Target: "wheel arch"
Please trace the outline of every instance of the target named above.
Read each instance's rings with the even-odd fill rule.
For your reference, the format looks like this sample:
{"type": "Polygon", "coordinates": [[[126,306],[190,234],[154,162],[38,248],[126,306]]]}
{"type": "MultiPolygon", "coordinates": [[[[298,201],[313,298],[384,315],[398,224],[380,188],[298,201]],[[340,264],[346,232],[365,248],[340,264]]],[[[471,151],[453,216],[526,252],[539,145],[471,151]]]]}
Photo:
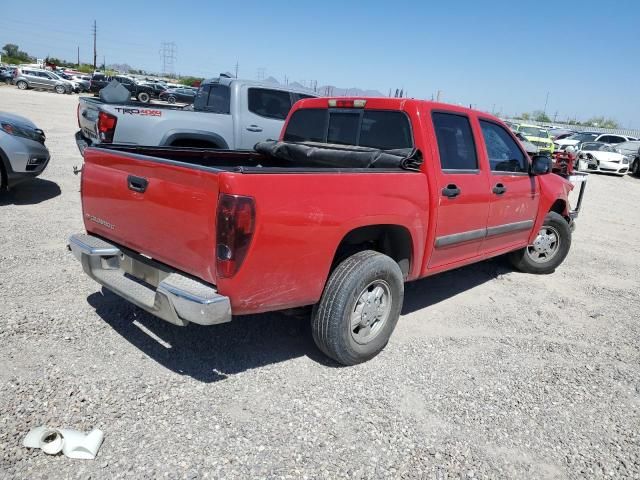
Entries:
{"type": "Polygon", "coordinates": [[[178,132],[168,132],[162,140],[161,139],[160,145],[165,146],[186,146],[185,143],[191,141],[204,147],[210,147],[222,149],[228,149],[229,147],[227,143],[222,136],[211,132],[189,131],[182,131],[178,132]]]}
{"type": "Polygon", "coordinates": [[[411,233],[405,226],[393,224],[373,224],[354,228],[344,235],[337,247],[331,264],[330,273],[344,260],[355,253],[366,250],[373,250],[386,255],[393,259],[399,266],[405,279],[409,276],[414,259],[413,244],[411,233]]]}

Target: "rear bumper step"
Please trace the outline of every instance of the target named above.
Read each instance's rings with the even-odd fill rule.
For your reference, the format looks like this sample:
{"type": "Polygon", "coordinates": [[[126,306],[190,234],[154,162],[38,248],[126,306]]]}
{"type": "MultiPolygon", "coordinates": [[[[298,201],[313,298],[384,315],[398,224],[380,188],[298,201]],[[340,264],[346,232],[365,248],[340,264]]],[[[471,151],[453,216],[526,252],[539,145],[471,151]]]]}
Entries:
{"type": "Polygon", "coordinates": [[[187,277],[181,274],[161,269],[126,254],[117,247],[95,236],[84,234],[74,234],[69,239],[69,248],[81,263],[84,270],[91,278],[123,298],[154,315],[173,324],[183,326],[191,322],[203,325],[210,325],[232,321],[232,316],[229,298],[218,294],[215,288],[187,277]]]}

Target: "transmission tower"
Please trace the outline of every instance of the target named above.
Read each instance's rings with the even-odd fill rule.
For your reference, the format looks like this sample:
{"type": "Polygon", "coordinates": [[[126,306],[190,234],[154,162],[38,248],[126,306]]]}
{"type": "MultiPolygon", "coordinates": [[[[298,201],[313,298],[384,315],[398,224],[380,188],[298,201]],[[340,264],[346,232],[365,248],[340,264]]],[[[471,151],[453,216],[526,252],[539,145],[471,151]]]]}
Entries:
{"type": "Polygon", "coordinates": [[[174,66],[176,59],[176,46],[175,42],[162,42],[161,45],[160,54],[162,61],[162,71],[163,75],[172,74],[174,73],[174,66]]]}
{"type": "Polygon", "coordinates": [[[261,81],[262,80],[264,80],[266,72],[266,68],[262,67],[257,69],[257,79],[261,81]]]}

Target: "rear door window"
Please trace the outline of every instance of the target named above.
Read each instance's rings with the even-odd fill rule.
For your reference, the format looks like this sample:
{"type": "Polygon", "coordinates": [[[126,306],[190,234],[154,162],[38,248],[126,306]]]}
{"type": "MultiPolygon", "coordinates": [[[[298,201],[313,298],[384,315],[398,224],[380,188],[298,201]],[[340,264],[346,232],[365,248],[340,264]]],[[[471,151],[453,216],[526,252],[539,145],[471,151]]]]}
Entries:
{"type": "Polygon", "coordinates": [[[209,85],[205,85],[199,89],[196,95],[194,105],[194,109],[199,110],[222,114],[230,114],[230,87],[223,85],[211,84],[209,85]]]}
{"type": "Polygon", "coordinates": [[[469,120],[466,116],[452,113],[434,112],[432,115],[434,127],[438,145],[441,166],[442,170],[478,170],[478,164],[473,135],[469,120]]]}
{"type": "Polygon", "coordinates": [[[288,91],[283,91],[259,88],[248,88],[248,99],[249,111],[257,115],[268,118],[281,120],[285,120],[291,107],[291,97],[288,91]]]}

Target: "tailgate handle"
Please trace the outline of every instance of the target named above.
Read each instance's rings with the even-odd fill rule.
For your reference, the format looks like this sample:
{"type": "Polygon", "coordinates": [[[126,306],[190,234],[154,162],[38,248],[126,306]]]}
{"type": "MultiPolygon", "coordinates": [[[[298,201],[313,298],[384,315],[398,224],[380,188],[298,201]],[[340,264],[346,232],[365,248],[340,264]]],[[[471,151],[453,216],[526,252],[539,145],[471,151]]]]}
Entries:
{"type": "Polygon", "coordinates": [[[144,178],[131,175],[129,175],[127,180],[129,189],[137,192],[144,193],[148,185],[148,180],[144,178]]]}

